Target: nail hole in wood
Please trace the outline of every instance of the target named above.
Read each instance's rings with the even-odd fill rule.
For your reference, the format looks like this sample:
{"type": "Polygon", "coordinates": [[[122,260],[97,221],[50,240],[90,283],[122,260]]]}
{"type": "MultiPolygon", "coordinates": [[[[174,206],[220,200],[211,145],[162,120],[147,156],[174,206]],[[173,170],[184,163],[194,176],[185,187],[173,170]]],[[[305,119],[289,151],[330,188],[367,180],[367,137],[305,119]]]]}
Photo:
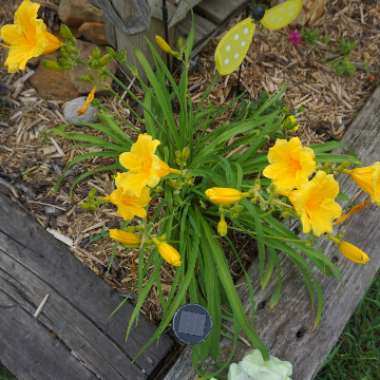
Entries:
{"type": "Polygon", "coordinates": [[[257,309],[259,311],[265,309],[267,301],[266,303],[265,299],[264,301],[262,301],[258,304],[257,309]]]}
{"type": "Polygon", "coordinates": [[[306,332],[306,329],[303,327],[302,327],[297,331],[296,336],[297,339],[302,339],[304,336],[306,332]]]}
{"type": "Polygon", "coordinates": [[[339,257],[335,255],[334,255],[331,260],[333,263],[337,263],[339,259],[339,257]]]}

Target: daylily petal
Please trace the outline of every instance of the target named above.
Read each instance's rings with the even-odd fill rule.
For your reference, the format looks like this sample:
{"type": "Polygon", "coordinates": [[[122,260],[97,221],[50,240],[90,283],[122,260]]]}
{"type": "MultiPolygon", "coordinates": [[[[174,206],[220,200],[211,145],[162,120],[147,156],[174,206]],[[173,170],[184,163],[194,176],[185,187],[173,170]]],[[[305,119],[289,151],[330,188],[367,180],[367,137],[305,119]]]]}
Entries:
{"type": "Polygon", "coordinates": [[[133,196],[139,197],[143,189],[147,184],[148,179],[145,173],[138,173],[129,172],[125,173],[120,173],[115,179],[116,186],[121,189],[124,193],[129,194],[133,196]]]}
{"type": "Polygon", "coordinates": [[[10,73],[14,73],[20,70],[25,70],[26,65],[29,60],[34,57],[38,56],[38,54],[33,53],[33,51],[27,49],[23,46],[13,46],[9,48],[8,56],[5,61],[5,65],[10,73]]]}
{"type": "Polygon", "coordinates": [[[122,166],[127,169],[131,171],[136,171],[141,170],[142,165],[140,159],[142,158],[137,155],[137,154],[130,152],[123,152],[119,157],[119,161],[122,166]]]}
{"type": "Polygon", "coordinates": [[[52,34],[48,32],[45,33],[46,40],[47,42],[44,50],[43,53],[45,55],[49,54],[55,51],[60,48],[63,44],[62,43],[57,37],[52,34]]]}
{"type": "Polygon", "coordinates": [[[149,189],[145,188],[143,189],[139,197],[134,196],[124,193],[120,187],[116,189],[105,199],[117,206],[117,212],[123,219],[127,220],[131,220],[136,216],[142,218],[146,218],[147,213],[146,208],[150,201],[149,189]]]}
{"type": "Polygon", "coordinates": [[[37,19],[38,11],[40,7],[40,4],[31,2],[30,0],[24,0],[16,11],[15,14],[14,20],[15,24],[19,24],[24,26],[25,30],[31,30],[35,28],[35,20],[37,19]]]}
{"type": "Polygon", "coordinates": [[[24,36],[21,27],[18,25],[12,24],[8,24],[1,27],[0,32],[0,36],[3,41],[7,44],[9,45],[13,44],[17,44],[21,45],[24,44],[25,37],[24,36]]]}
{"type": "Polygon", "coordinates": [[[160,141],[152,138],[153,137],[147,134],[140,134],[135,144],[134,143],[130,151],[137,155],[141,155],[142,157],[146,156],[150,156],[154,154],[157,148],[160,144],[160,141]]]}

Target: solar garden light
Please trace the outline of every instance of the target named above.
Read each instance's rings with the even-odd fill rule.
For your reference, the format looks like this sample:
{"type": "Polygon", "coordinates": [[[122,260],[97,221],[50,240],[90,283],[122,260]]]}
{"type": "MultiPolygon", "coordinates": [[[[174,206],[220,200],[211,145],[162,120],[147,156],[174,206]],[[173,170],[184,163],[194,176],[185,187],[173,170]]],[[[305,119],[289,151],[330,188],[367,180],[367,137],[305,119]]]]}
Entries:
{"type": "Polygon", "coordinates": [[[209,313],[206,308],[198,304],[185,304],[177,310],[173,318],[172,328],[177,340],[184,344],[191,345],[202,343],[208,336],[212,328],[212,321],[209,313]]]}

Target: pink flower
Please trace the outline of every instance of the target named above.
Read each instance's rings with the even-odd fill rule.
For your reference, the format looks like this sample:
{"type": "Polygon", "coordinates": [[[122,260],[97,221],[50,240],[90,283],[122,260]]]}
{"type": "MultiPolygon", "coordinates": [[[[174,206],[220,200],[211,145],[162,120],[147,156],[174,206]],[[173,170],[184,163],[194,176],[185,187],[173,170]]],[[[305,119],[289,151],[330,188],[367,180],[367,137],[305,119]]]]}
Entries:
{"type": "Polygon", "coordinates": [[[294,31],[290,31],[288,37],[289,41],[294,47],[298,47],[301,43],[302,42],[302,38],[301,33],[297,30],[292,30],[294,31]]]}

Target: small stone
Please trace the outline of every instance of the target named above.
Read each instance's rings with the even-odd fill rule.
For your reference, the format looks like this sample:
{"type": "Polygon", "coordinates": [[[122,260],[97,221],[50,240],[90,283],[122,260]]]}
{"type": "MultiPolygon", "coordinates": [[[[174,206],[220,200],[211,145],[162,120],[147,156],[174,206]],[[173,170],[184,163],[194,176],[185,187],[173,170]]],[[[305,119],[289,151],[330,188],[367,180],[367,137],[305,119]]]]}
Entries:
{"type": "MultiPolygon", "coordinates": [[[[37,91],[41,97],[49,99],[57,99],[66,100],[71,99],[80,95],[80,94],[77,88],[70,78],[69,71],[55,71],[45,68],[41,63],[36,70],[34,75],[30,78],[30,82],[37,91]]],[[[55,54],[52,58],[56,58],[55,54]]]]}
{"type": "Polygon", "coordinates": [[[55,207],[49,206],[45,206],[44,209],[46,215],[52,216],[60,214],[64,213],[63,212],[63,210],[58,209],[55,207]]]}
{"type": "Polygon", "coordinates": [[[108,44],[106,36],[105,25],[104,23],[94,22],[85,22],[79,27],[78,32],[80,36],[86,40],[96,44],[99,45],[106,45],[108,44]]]}
{"type": "Polygon", "coordinates": [[[58,10],[58,15],[62,22],[71,27],[77,27],[81,26],[85,22],[103,22],[103,16],[102,11],[98,8],[91,4],[89,0],[61,0],[58,10]]]}
{"type": "MultiPolygon", "coordinates": [[[[96,78],[99,74],[83,65],[78,65],[71,70],[61,71],[48,69],[44,67],[42,61],[29,81],[37,91],[40,96],[47,99],[64,100],[72,99],[81,95],[86,95],[90,92],[93,85],[86,81],[81,80],[81,77],[91,74],[96,78]]],[[[78,40],[78,46],[81,52],[81,58],[85,60],[97,45],[90,43],[78,40]]],[[[97,83],[97,93],[106,93],[110,91],[112,86],[112,78],[106,77],[97,83]]],[[[108,66],[109,71],[115,74],[117,66],[115,62],[111,62],[108,66]]],[[[56,59],[57,55],[55,53],[44,58],[48,59],[56,59]]],[[[105,49],[101,48],[104,54],[105,49]]]]}
{"type": "Polygon", "coordinates": [[[97,121],[97,109],[91,105],[86,112],[82,115],[78,114],[78,111],[85,101],[87,97],[79,97],[71,100],[67,102],[63,105],[63,113],[65,120],[69,123],[74,125],[78,125],[82,122],[92,123],[97,121]]]}

